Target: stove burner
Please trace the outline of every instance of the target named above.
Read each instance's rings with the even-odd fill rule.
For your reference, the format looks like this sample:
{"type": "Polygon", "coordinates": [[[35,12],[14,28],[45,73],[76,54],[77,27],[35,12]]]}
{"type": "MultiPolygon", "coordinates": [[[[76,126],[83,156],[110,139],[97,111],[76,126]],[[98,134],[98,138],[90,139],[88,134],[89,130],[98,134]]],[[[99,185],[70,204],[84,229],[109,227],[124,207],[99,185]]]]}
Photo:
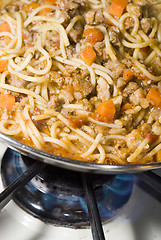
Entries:
{"type": "MultiPolygon", "coordinates": [[[[46,164],[46,167],[20,191],[14,196],[14,201],[24,210],[43,221],[51,224],[77,228],[89,225],[88,212],[82,184],[81,180],[80,173],[58,168],[46,164]]],[[[119,208],[121,208],[128,200],[132,192],[133,180],[133,176],[131,175],[105,176],[107,175],[92,175],[93,185],[102,222],[109,220],[117,214],[119,208]]],[[[5,187],[12,183],[16,179],[30,167],[34,160],[30,159],[25,159],[18,153],[12,150],[8,149],[5,154],[2,161],[2,168],[1,170],[3,183],[5,187]]]]}

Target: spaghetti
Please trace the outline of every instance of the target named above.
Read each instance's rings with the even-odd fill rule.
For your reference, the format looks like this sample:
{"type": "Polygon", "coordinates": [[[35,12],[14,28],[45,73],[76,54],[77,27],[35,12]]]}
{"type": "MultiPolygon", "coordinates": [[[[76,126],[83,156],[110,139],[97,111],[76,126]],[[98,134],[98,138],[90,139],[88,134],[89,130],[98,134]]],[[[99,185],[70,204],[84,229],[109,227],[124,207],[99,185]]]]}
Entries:
{"type": "Polygon", "coordinates": [[[24,1],[18,0],[8,1],[0,0],[0,131],[27,145],[55,154],[79,160],[108,164],[133,164],[161,161],[161,145],[160,141],[161,129],[161,19],[159,12],[160,0],[155,4],[151,1],[138,1],[129,0],[124,7],[122,1],[108,0],[70,0],[30,0],[24,1]],[[114,8],[114,4],[119,4],[118,8],[114,8]]]}

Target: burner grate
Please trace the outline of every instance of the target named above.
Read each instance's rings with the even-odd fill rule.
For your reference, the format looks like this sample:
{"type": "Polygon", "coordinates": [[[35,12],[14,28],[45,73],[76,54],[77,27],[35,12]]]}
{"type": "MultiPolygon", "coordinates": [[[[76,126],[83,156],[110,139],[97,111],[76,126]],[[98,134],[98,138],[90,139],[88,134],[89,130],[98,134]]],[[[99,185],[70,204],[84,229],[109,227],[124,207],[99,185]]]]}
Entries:
{"type": "MultiPolygon", "coordinates": [[[[31,188],[32,184],[38,188],[38,196],[36,201],[40,202],[39,194],[49,193],[53,190],[60,194],[62,186],[60,183],[62,178],[56,178],[56,175],[60,176],[60,174],[63,170],[63,179],[65,178],[65,182],[63,186],[66,190],[66,198],[70,195],[73,196],[73,189],[76,193],[78,192],[85,196],[86,201],[88,209],[86,218],[87,217],[90,223],[93,237],[94,240],[105,240],[101,222],[102,218],[102,208],[104,215],[108,211],[107,207],[104,211],[103,205],[109,200],[110,205],[109,206],[111,212],[107,213],[112,217],[116,214],[117,210],[127,202],[130,196],[132,190],[133,182],[132,180],[133,176],[131,175],[108,176],[83,173],[82,174],[74,172],[72,173],[68,170],[60,169],[56,168],[56,174],[52,174],[52,167],[40,162],[36,162],[26,157],[19,157],[22,156],[13,151],[8,149],[5,155],[4,161],[2,161],[2,170],[3,182],[5,182],[7,187],[0,195],[0,210],[7,204],[10,199],[14,199],[22,208],[21,203],[18,202],[19,197],[25,194],[24,191],[25,187],[27,189],[31,188]],[[100,200],[102,199],[102,195],[100,193],[102,189],[107,191],[109,195],[109,191],[114,196],[111,200],[108,195],[106,199],[105,198],[103,204],[100,208],[100,200]],[[15,161],[13,163],[12,160],[11,153],[16,155],[15,161]],[[4,177],[7,170],[8,172],[7,179],[4,177]],[[71,181],[74,183],[69,187],[71,181]],[[102,188],[102,181],[105,183],[102,188]],[[76,184],[74,182],[76,181],[73,179],[77,179],[76,184]],[[23,159],[23,163],[20,161],[23,159]],[[19,175],[15,176],[15,173],[19,175]],[[98,197],[97,192],[99,192],[98,197]]],[[[26,195],[24,198],[26,199],[26,195]]]]}

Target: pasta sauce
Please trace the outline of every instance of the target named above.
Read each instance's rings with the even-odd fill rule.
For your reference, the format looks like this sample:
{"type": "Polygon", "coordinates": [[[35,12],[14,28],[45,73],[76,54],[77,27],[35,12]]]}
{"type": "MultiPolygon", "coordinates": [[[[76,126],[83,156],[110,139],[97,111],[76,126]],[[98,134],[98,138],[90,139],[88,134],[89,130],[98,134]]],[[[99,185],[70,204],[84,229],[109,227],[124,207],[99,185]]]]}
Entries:
{"type": "Polygon", "coordinates": [[[57,155],[85,161],[109,164],[131,164],[161,161],[161,22],[161,1],[134,0],[17,0],[0,0],[0,132],[12,137],[23,143],[44,151],[57,155]]]}

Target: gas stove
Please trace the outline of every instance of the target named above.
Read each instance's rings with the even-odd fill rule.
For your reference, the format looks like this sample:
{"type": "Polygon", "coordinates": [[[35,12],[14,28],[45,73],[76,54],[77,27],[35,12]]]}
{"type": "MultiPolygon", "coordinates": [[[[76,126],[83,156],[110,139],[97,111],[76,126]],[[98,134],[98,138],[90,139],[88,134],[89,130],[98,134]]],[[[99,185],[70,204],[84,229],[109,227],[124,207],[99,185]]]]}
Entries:
{"type": "MultiPolygon", "coordinates": [[[[110,220],[103,224],[104,233],[107,240],[113,240],[117,239],[122,240],[161,240],[161,227],[160,229],[161,221],[161,203],[157,200],[144,191],[137,183],[134,183],[132,191],[130,196],[128,200],[110,220]]],[[[71,240],[92,240],[93,238],[89,226],[85,227],[87,228],[75,229],[70,227],[58,226],[49,223],[45,223],[37,218],[28,213],[21,208],[12,200],[4,207],[0,214],[0,231],[2,240],[49,240],[53,239],[58,240],[70,239],[71,240]]],[[[7,149],[5,145],[0,144],[0,158],[2,161],[2,158],[7,149]]],[[[2,181],[0,178],[0,192],[2,192],[4,188],[2,181]]],[[[37,208],[39,206],[34,206],[37,208]]]]}

